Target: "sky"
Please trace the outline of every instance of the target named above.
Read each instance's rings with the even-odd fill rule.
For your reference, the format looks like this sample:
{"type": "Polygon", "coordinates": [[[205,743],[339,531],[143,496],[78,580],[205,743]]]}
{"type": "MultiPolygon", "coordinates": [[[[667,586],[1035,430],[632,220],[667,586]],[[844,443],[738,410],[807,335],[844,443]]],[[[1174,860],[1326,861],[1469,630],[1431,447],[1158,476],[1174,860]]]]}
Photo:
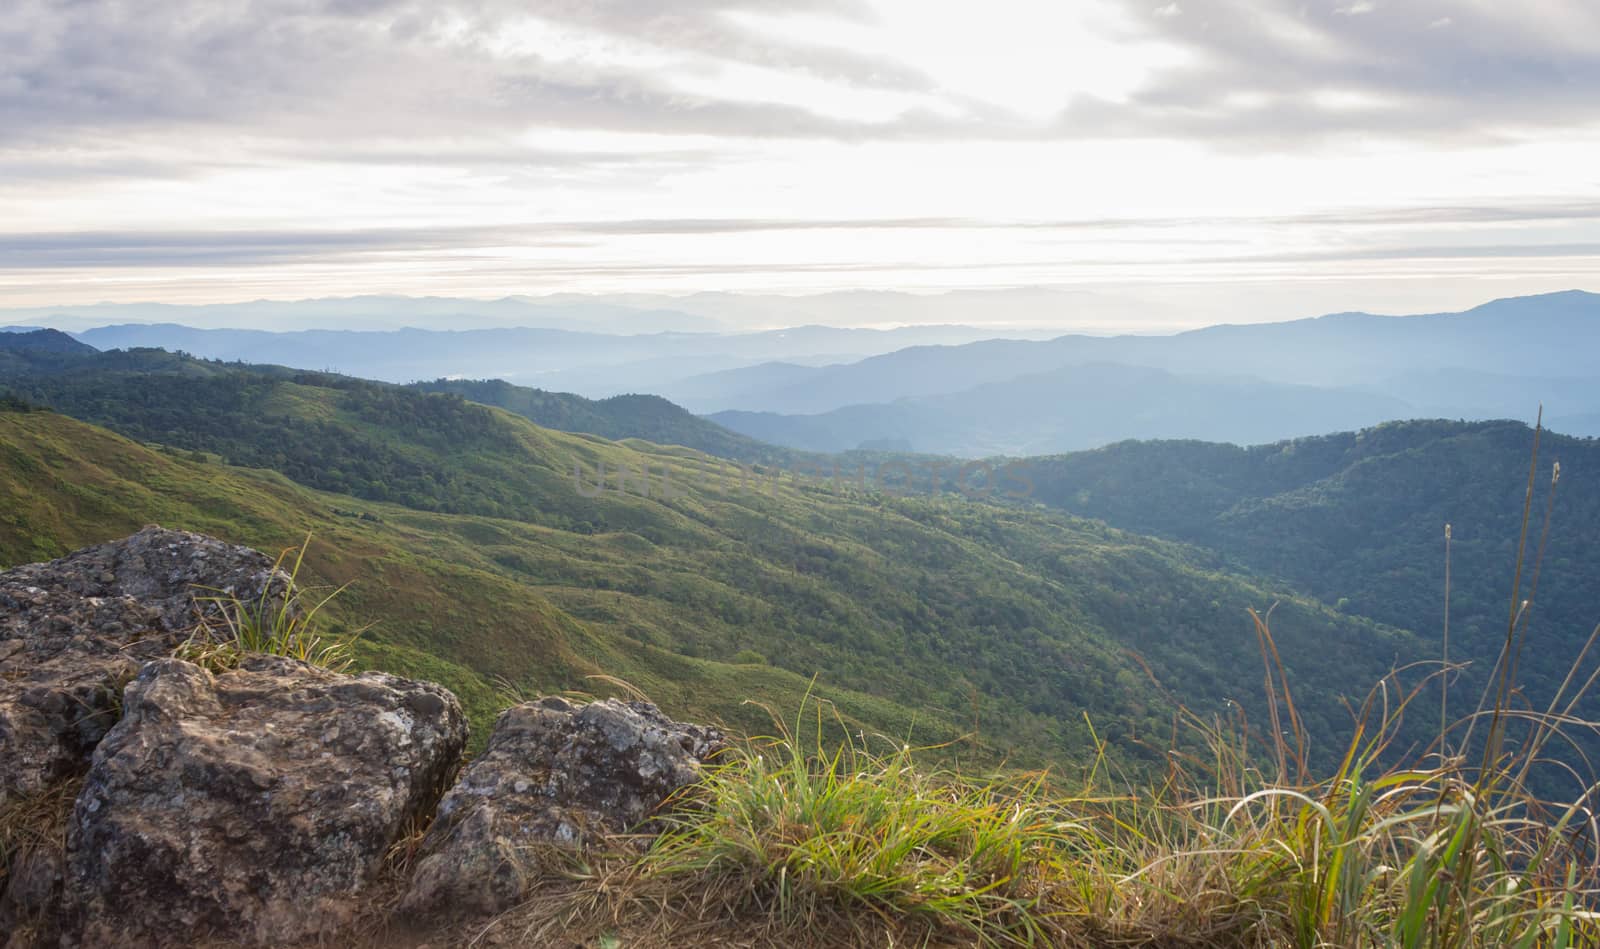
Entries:
{"type": "Polygon", "coordinates": [[[147,301],[194,303],[381,293],[495,298],[513,294],[733,291],[800,294],[831,290],[1056,287],[1137,298],[1182,321],[1279,319],[1350,309],[1409,312],[1462,308],[1495,297],[1600,284],[1600,2],[1578,0],[669,0],[9,0],[0,24],[0,307],[147,301]]]}

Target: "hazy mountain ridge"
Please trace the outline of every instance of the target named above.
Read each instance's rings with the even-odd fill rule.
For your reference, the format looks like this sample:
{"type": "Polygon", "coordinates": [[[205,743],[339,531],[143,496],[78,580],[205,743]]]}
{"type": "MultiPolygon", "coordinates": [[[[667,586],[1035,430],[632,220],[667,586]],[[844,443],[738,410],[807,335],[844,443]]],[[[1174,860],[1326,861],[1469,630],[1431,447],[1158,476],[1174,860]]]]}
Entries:
{"type": "Polygon", "coordinates": [[[210,304],[109,303],[0,309],[0,322],[39,321],[70,331],[119,323],[180,323],[211,328],[387,330],[413,328],[456,330],[521,326],[619,334],[666,332],[726,333],[757,332],[799,326],[882,329],[906,326],[981,323],[989,335],[1035,335],[1047,328],[1100,332],[1155,318],[1170,322],[1181,314],[1149,301],[1104,293],[1036,287],[994,290],[962,289],[929,293],[851,290],[795,295],[709,291],[678,295],[644,293],[515,295],[494,299],[377,295],[210,304]]]}
{"type": "MultiPolygon", "coordinates": [[[[982,327],[933,325],[877,330],[810,326],[743,334],[665,333],[622,335],[530,328],[462,330],[315,331],[206,330],[174,325],[123,325],[87,330],[80,338],[102,349],[154,345],[217,359],[277,364],[397,382],[488,377],[592,398],[651,392],[758,439],[805,451],[844,451],[866,444],[966,456],[1046,453],[1095,447],[1125,438],[1198,438],[1250,444],[1413,417],[1530,418],[1541,403],[1552,423],[1575,434],[1600,433],[1600,389],[1586,352],[1600,349],[1600,295],[1573,291],[1495,301],[1461,313],[1397,317],[1345,313],[1275,324],[1222,325],[1166,336],[971,339],[982,327]]],[[[336,303],[381,309],[386,297],[336,303]]],[[[867,313],[879,297],[851,295],[867,313]]],[[[423,301],[438,308],[453,301],[423,301]]]]}
{"type": "Polygon", "coordinates": [[[984,329],[962,326],[919,326],[885,330],[801,326],[754,333],[700,333],[666,332],[624,335],[561,328],[509,327],[451,330],[426,329],[281,331],[196,328],[173,323],[104,325],[76,335],[99,349],[155,347],[221,360],[284,364],[310,370],[331,370],[400,384],[437,378],[496,378],[548,388],[556,385],[594,398],[637,391],[693,374],[748,365],[778,358],[827,363],[845,362],[923,342],[963,342],[988,335],[984,329]]]}
{"type": "Polygon", "coordinates": [[[1195,378],[1142,367],[1092,363],[990,383],[959,392],[871,405],[856,405],[813,416],[720,411],[706,417],[721,425],[762,441],[817,451],[843,451],[864,443],[898,439],[916,451],[972,457],[1037,455],[1087,449],[1126,439],[1185,438],[1250,445],[1337,430],[1353,430],[1416,414],[1410,404],[1380,393],[1270,383],[1257,380],[1195,378]]]}
{"type": "Polygon", "coordinates": [[[264,300],[221,304],[102,303],[86,305],[0,309],[0,319],[35,320],[72,330],[123,323],[186,323],[213,328],[249,327],[288,330],[320,329],[332,325],[351,330],[380,331],[398,329],[422,323],[451,328],[492,328],[521,325],[592,332],[641,333],[663,332],[718,332],[726,329],[719,321],[669,308],[618,305],[591,298],[550,303],[514,296],[494,300],[371,295],[289,301],[264,300]]]}
{"type": "Polygon", "coordinates": [[[1549,420],[1576,435],[1600,434],[1600,378],[1588,352],[1600,350],[1600,294],[1574,291],[1497,301],[1461,313],[1401,317],[1343,314],[1277,324],[1224,325],[1163,337],[1061,337],[1050,341],[993,340],[959,346],[914,347],[847,365],[754,367],[684,380],[662,393],[747,434],[793,447],[837,449],[896,430],[916,448],[970,456],[1083,449],[1137,437],[1190,437],[1247,444],[1410,417],[1519,418],[1530,422],[1541,404],[1549,420]],[[1037,382],[1055,372],[1063,379],[1109,363],[1125,367],[1121,376],[1100,374],[1100,392],[1042,389],[1037,382]],[[1148,388],[1157,383],[1169,387],[1163,398],[1148,388]],[[1090,411],[1100,416],[1095,427],[1083,423],[1090,411]],[[990,399],[987,413],[975,408],[990,399]]]}
{"type": "Polygon", "coordinates": [[[1461,370],[1535,377],[1589,377],[1595,371],[1586,353],[1600,348],[1600,294],[1574,291],[1494,301],[1464,312],[1397,317],[1348,313],[1280,323],[1214,326],[1168,336],[1064,336],[1046,341],[994,340],[956,346],[914,347],[847,365],[785,371],[767,382],[757,373],[738,374],[721,389],[694,378],[680,385],[696,393],[693,399],[676,398],[674,388],[661,393],[701,413],[729,409],[812,414],[852,405],[961,391],[984,383],[1093,362],[1117,363],[1182,373],[1239,376],[1290,384],[1337,385],[1378,385],[1391,376],[1419,370],[1461,370]]]}

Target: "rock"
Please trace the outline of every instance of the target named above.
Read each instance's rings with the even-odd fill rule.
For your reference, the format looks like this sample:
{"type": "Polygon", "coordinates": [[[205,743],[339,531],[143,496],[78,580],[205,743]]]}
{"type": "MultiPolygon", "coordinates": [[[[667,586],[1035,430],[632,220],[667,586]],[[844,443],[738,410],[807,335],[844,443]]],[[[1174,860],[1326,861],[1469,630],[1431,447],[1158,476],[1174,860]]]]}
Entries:
{"type": "Polygon", "coordinates": [[[287,587],[288,580],[264,554],[200,535],[151,527],[120,541],[84,549],[52,562],[22,566],[0,573],[0,762],[0,804],[16,796],[36,794],[58,780],[82,771],[92,750],[116,719],[120,690],[145,660],[166,655],[196,622],[196,596],[232,595],[249,602],[287,587]]]}
{"type": "Polygon", "coordinates": [[[43,847],[28,847],[10,858],[4,894],[0,896],[0,938],[11,933],[11,939],[0,944],[5,949],[27,949],[55,944],[60,934],[56,931],[63,856],[60,850],[43,847]]]}
{"type": "Polygon", "coordinates": [[[493,914],[524,899],[534,874],[539,845],[578,846],[602,834],[630,830],[649,818],[671,794],[698,779],[702,763],[725,746],[724,735],[712,728],[674,722],[649,703],[607,700],[576,706],[553,696],[505,710],[497,720],[483,755],[473,761],[440,804],[436,819],[422,843],[420,860],[402,909],[414,914],[443,911],[493,914]]]}
{"type": "Polygon", "coordinates": [[[251,655],[235,669],[217,675],[176,658],[149,662],[124,692],[124,715],[97,747],[69,826],[64,894],[68,934],[82,946],[186,946],[205,936],[275,946],[306,938],[326,938],[359,915],[361,894],[408,823],[428,811],[450,779],[466,740],[466,724],[456,697],[440,687],[375,673],[346,676],[283,658],[251,655]]]}

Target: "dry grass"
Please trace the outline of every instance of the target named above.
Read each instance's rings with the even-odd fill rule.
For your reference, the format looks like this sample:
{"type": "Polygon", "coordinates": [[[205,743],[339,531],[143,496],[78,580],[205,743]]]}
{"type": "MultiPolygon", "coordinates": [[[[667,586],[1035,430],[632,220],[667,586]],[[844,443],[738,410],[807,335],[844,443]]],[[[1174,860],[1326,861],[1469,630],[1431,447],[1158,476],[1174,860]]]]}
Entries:
{"type": "Polygon", "coordinates": [[[778,736],[742,745],[677,802],[664,833],[640,851],[623,845],[572,861],[528,904],[462,939],[499,945],[1026,946],[1358,947],[1486,949],[1600,945],[1600,829],[1587,804],[1598,783],[1552,753],[1577,731],[1600,732],[1574,712],[1600,673],[1581,675],[1600,630],[1593,633],[1547,706],[1532,709],[1514,687],[1560,472],[1553,468],[1540,536],[1529,537],[1539,460],[1536,433],[1504,647],[1473,712],[1451,723],[1447,691],[1460,668],[1448,660],[1391,672],[1354,713],[1349,742],[1330,773],[1318,774],[1267,615],[1251,614],[1264,665],[1268,721],[1256,728],[1235,705],[1230,719],[1185,717],[1199,752],[1173,749],[1166,778],[1155,785],[1107,773],[1103,747],[1085,785],[1064,792],[1039,773],[993,778],[920,770],[904,745],[873,752],[865,738],[825,750],[822,705],[801,708],[816,719],[779,725],[778,736]],[[1430,748],[1394,749],[1407,713],[1431,688],[1441,691],[1439,732],[1430,748]],[[1534,790],[1536,772],[1564,767],[1584,790],[1573,801],[1547,801],[1534,790]]]}
{"type": "MultiPolygon", "coordinates": [[[[15,873],[31,864],[35,867],[59,867],[64,860],[67,828],[74,803],[83,783],[81,775],[61,780],[34,794],[13,797],[0,804],[0,895],[5,895],[15,873]]],[[[40,915],[37,907],[22,907],[9,900],[0,900],[0,933],[10,929],[8,947],[14,946],[20,949],[48,944],[59,920],[40,915]]]]}
{"type": "Polygon", "coordinates": [[[33,794],[15,796],[0,804],[0,892],[4,891],[9,869],[17,859],[32,852],[43,851],[61,852],[64,848],[67,823],[75,800],[83,784],[82,775],[58,781],[41,791],[33,794]]]}
{"type": "Polygon", "coordinates": [[[1255,767],[1262,746],[1292,769],[1292,737],[1275,747],[1256,742],[1244,724],[1202,726],[1212,757],[1177,759],[1166,783],[1153,791],[1059,793],[1040,775],[980,780],[915,769],[905,748],[878,755],[854,745],[822,757],[792,734],[745,745],[680,802],[667,831],[641,851],[629,842],[586,856],[572,855],[528,904],[480,929],[459,934],[462,943],[504,945],[1078,946],[1231,947],[1297,946],[1516,947],[1594,945],[1600,940],[1599,883],[1583,837],[1595,832],[1580,808],[1551,809],[1512,780],[1522,762],[1511,756],[1490,774],[1466,769],[1461,755],[1421,767],[1380,767],[1381,755],[1417,689],[1381,706],[1396,684],[1388,680],[1374,692],[1372,728],[1361,728],[1334,776],[1303,784],[1255,767]]]}
{"type": "MultiPolygon", "coordinates": [[[[1046,774],[973,775],[926,769],[914,748],[861,735],[838,746],[823,743],[844,726],[820,701],[803,702],[797,718],[737,747],[667,808],[658,837],[621,837],[588,852],[546,851],[546,877],[527,904],[484,924],[414,931],[395,916],[421,826],[393,850],[364,923],[337,944],[363,946],[785,946],[797,949],[840,946],[1285,947],[1403,947],[1407,949],[1530,949],[1600,945],[1600,827],[1588,808],[1596,778],[1573,771],[1584,791],[1570,802],[1541,798],[1534,778],[1575,731],[1600,732],[1575,712],[1600,673],[1581,674],[1600,633],[1592,634],[1548,704],[1531,708],[1515,687],[1558,478],[1553,472],[1542,529],[1530,536],[1538,462],[1536,441],[1503,650],[1470,714],[1451,722],[1447,691],[1460,668],[1448,661],[1395,670],[1354,710],[1349,741],[1331,768],[1316,764],[1271,628],[1270,613],[1251,616],[1265,670],[1267,722],[1252,724],[1236,706],[1230,718],[1184,718],[1193,741],[1173,749],[1167,773],[1156,782],[1114,773],[1102,746],[1084,783],[1063,789],[1046,774]],[[1441,690],[1438,735],[1426,749],[1394,748],[1407,714],[1434,716],[1421,700],[1441,690]]],[[[0,814],[0,827],[48,828],[72,799],[70,789],[0,814]]],[[[3,852],[56,838],[7,830],[3,852]]]]}

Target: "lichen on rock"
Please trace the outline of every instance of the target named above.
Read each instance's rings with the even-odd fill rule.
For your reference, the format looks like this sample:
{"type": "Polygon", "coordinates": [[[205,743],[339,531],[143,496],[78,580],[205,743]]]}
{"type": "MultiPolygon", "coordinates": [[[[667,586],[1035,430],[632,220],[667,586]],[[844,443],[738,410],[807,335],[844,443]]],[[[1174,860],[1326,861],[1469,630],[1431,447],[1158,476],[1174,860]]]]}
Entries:
{"type": "Polygon", "coordinates": [[[500,716],[486,750],[451,787],[468,734],[458,698],[440,686],[373,672],[352,676],[283,657],[247,653],[205,666],[173,656],[177,646],[210,627],[221,600],[291,602],[293,582],[262,553],[196,534],[148,528],[128,538],[79,551],[59,560],[0,571],[0,803],[47,815],[49,845],[7,853],[0,869],[0,938],[29,919],[36,945],[162,947],[206,942],[274,946],[306,942],[337,944],[379,897],[385,860],[396,842],[435,815],[410,882],[382,879],[426,925],[463,912],[497,912],[523,899],[535,879],[537,847],[574,847],[642,826],[725,744],[720,731],[672,721],[650,703],[607,700],[580,705],[552,697],[510,708],[500,716]]]}
{"type": "Polygon", "coordinates": [[[238,668],[217,674],[176,658],[149,662],[126,690],[124,717],[98,746],[69,828],[64,898],[70,928],[85,945],[179,945],[203,934],[267,946],[334,933],[351,922],[386,853],[411,822],[431,810],[456,766],[468,732],[457,698],[442,688],[373,672],[350,677],[279,657],[250,656],[238,668]]]}
{"type": "Polygon", "coordinates": [[[537,849],[549,846],[579,846],[603,836],[637,828],[677,791],[700,778],[702,764],[725,745],[725,737],[714,728],[671,721],[653,704],[610,699],[579,705],[554,696],[509,708],[498,718],[484,754],[471,763],[440,805],[436,819],[422,845],[423,854],[402,907],[413,914],[441,911],[489,914],[514,905],[526,896],[537,868],[537,849]]]}
{"type": "Polygon", "coordinates": [[[201,535],[150,527],[124,539],[78,551],[58,560],[0,571],[0,762],[0,803],[14,796],[38,793],[55,781],[84,769],[91,751],[115,721],[121,688],[147,660],[169,654],[207,607],[204,597],[222,594],[250,602],[288,589],[288,578],[264,554],[201,535]]]}

